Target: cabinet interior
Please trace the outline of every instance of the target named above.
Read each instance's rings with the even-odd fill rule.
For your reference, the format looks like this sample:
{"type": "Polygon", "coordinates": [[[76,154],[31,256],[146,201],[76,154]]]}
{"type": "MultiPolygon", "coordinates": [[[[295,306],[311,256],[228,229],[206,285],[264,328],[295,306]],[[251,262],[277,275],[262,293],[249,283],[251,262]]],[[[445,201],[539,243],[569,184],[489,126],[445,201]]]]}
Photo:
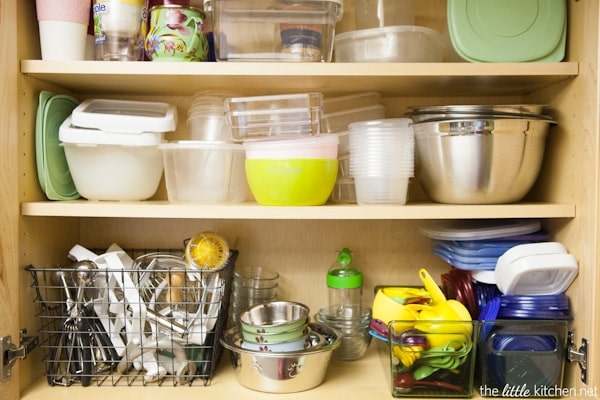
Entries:
{"type": "MultiPolygon", "coordinates": [[[[525,218],[531,212],[543,219],[543,225],[579,259],[579,276],[569,290],[575,317],[573,328],[576,340],[596,337],[600,329],[595,306],[600,279],[595,271],[598,258],[598,101],[597,72],[598,3],[569,0],[568,55],[562,65],[475,65],[462,62],[430,65],[347,65],[259,64],[158,66],[112,65],[93,61],[87,66],[58,62],[44,62],[40,60],[34,1],[16,2],[18,55],[22,71],[18,76],[18,132],[9,133],[18,136],[18,193],[21,210],[18,245],[18,270],[27,265],[53,266],[65,263],[68,250],[76,243],[93,248],[105,248],[115,242],[125,248],[172,248],[182,246],[182,240],[207,229],[219,232],[240,252],[237,265],[264,265],[280,271],[280,297],[303,302],[315,313],[326,301],[325,274],[338,249],[349,246],[365,275],[364,301],[370,304],[374,287],[383,284],[419,285],[418,268],[425,267],[437,278],[450,267],[430,252],[428,240],[417,231],[424,220],[435,218],[525,218]],[[34,125],[39,90],[46,90],[73,95],[79,99],[98,97],[166,101],[177,105],[179,116],[178,129],[169,138],[183,138],[186,130],[186,115],[193,93],[209,88],[235,90],[247,95],[322,90],[327,97],[374,89],[382,93],[387,117],[402,117],[411,105],[545,103],[559,124],[550,130],[542,170],[534,188],[522,204],[482,207],[454,207],[431,204],[414,178],[409,189],[409,205],[426,205],[413,216],[392,206],[388,216],[382,209],[356,206],[323,206],[320,211],[306,210],[307,220],[299,210],[258,210],[256,205],[232,207],[232,217],[221,207],[214,218],[211,207],[184,208],[181,212],[150,216],[143,212],[145,202],[137,203],[132,217],[122,216],[120,210],[84,204],[85,211],[70,216],[63,205],[48,204],[38,184],[35,166],[34,125]],[[332,218],[327,216],[327,207],[331,207],[332,218]]],[[[355,398],[389,396],[385,362],[376,371],[363,371],[380,364],[379,355],[371,355],[369,360],[333,365],[324,386],[303,395],[320,397],[345,395],[355,398]],[[364,389],[356,379],[376,381],[364,389]],[[376,392],[364,392],[377,385],[376,392]]],[[[88,394],[93,390],[48,388],[45,383],[38,349],[20,363],[21,398],[34,399],[55,395],[88,394]]],[[[187,398],[206,392],[233,393],[243,398],[258,398],[264,395],[238,388],[226,358],[210,387],[191,392],[179,388],[154,390],[152,396],[175,394],[187,398]]],[[[38,328],[29,274],[19,272],[18,325],[33,333],[38,328]]],[[[441,0],[418,1],[417,21],[445,32],[445,1],[441,0]]],[[[567,387],[581,387],[577,364],[567,366],[566,381],[567,387]]],[[[345,0],[346,13],[337,30],[341,32],[352,29],[352,1],[345,0]]],[[[164,181],[149,205],[166,203],[164,181]]],[[[101,389],[96,397],[111,395],[113,389],[101,389]]],[[[144,393],[142,388],[123,388],[131,394],[144,393]]],[[[589,358],[598,359],[600,351],[592,347],[589,358]]],[[[598,383],[590,373],[590,386],[598,383]]],[[[301,393],[285,397],[301,398],[301,393]]]]}

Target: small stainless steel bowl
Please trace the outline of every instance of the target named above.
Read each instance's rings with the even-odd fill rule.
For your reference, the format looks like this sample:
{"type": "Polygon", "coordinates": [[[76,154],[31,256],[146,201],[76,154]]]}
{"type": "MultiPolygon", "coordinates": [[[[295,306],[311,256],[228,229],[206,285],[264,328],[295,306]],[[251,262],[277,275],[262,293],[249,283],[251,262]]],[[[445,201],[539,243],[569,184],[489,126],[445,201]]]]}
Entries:
{"type": "Polygon", "coordinates": [[[433,201],[451,204],[499,204],[519,201],[527,194],[537,179],[544,156],[546,138],[550,127],[555,121],[540,119],[466,119],[431,122],[415,123],[415,174],[425,191],[433,201]]]}
{"type": "Polygon", "coordinates": [[[333,351],[341,345],[341,336],[335,329],[319,323],[309,323],[312,332],[316,332],[324,337],[325,344],[293,352],[264,352],[242,348],[242,342],[240,328],[235,326],[225,331],[220,343],[231,352],[231,360],[237,380],[241,385],[253,390],[272,393],[293,393],[311,389],[321,384],[324,380],[333,351]]]}
{"type": "Polygon", "coordinates": [[[305,305],[301,303],[289,301],[273,301],[254,306],[240,314],[239,318],[241,326],[245,331],[252,332],[259,332],[265,334],[272,334],[290,331],[301,327],[308,322],[309,312],[309,308],[305,305]]]}

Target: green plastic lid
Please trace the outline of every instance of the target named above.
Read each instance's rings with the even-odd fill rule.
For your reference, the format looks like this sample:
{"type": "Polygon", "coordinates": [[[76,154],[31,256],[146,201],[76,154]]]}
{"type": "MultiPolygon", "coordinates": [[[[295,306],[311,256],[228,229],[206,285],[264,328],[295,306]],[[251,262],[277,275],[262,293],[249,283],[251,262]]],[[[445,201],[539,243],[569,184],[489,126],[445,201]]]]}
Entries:
{"type": "Polygon", "coordinates": [[[342,251],[338,252],[336,267],[330,270],[327,275],[327,286],[331,288],[346,289],[358,288],[362,287],[364,278],[362,272],[355,268],[348,268],[352,261],[352,256],[349,248],[344,248],[342,251]]]}
{"type": "Polygon", "coordinates": [[[567,9],[566,0],[539,1],[535,0],[504,0],[500,1],[480,0],[448,0],[448,27],[453,46],[459,55],[466,60],[476,62],[526,62],[535,61],[558,62],[564,58],[566,41],[567,9]]]}
{"type": "Polygon", "coordinates": [[[358,288],[362,287],[363,283],[363,274],[359,270],[351,268],[341,268],[330,271],[327,276],[327,286],[331,288],[344,289],[349,289],[358,288]]]}

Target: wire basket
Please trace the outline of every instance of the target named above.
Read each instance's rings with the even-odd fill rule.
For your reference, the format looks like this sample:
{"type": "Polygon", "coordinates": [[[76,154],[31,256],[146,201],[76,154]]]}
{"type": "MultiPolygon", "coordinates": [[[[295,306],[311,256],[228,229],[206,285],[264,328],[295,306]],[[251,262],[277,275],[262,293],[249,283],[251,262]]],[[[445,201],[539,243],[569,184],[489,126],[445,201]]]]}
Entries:
{"type": "Polygon", "coordinates": [[[127,386],[162,385],[185,386],[210,384],[222,353],[220,337],[227,324],[232,277],[238,251],[233,249],[225,266],[218,270],[198,270],[191,267],[184,261],[182,252],[137,250],[104,253],[102,262],[81,261],[70,267],[26,267],[32,276],[39,311],[37,315],[40,325],[39,336],[48,384],[67,386],[75,384],[84,386],[97,385],[127,386]]]}

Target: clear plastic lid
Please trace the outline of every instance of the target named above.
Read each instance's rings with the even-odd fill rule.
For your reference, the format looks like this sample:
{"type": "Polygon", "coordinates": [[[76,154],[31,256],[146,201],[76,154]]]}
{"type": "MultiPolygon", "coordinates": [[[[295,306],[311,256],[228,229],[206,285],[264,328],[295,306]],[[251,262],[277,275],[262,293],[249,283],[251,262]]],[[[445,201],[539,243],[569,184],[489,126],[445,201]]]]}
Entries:
{"type": "Polygon", "coordinates": [[[174,106],[166,103],[137,101],[98,99],[90,99],[82,102],[72,113],[72,124],[78,127],[98,129],[118,133],[167,132],[176,130],[177,118],[177,111],[174,106]]]}
{"type": "Polygon", "coordinates": [[[494,220],[480,219],[475,220],[448,220],[433,222],[429,224],[421,226],[419,230],[421,234],[433,239],[446,240],[475,240],[492,239],[522,235],[539,231],[541,227],[540,221],[536,219],[498,219],[494,220]]]}

